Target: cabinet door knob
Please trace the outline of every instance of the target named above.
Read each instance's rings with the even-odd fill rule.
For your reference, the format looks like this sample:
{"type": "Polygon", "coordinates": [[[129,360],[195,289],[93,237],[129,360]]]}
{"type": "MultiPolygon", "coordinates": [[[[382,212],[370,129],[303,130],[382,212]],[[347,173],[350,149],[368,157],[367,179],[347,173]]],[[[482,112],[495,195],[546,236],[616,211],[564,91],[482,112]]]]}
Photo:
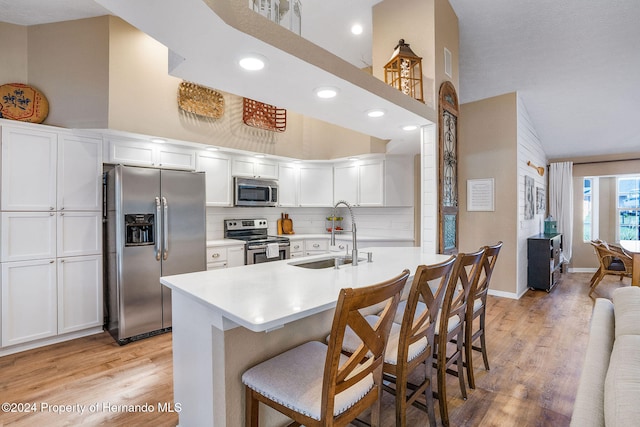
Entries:
{"type": "Polygon", "coordinates": [[[213,255],[212,253],[212,258],[216,258],[220,256],[220,254],[218,253],[214,253],[213,255]]]}
{"type": "Polygon", "coordinates": [[[315,248],[319,248],[320,245],[318,243],[314,243],[316,244],[313,244],[314,249],[315,248]]]}

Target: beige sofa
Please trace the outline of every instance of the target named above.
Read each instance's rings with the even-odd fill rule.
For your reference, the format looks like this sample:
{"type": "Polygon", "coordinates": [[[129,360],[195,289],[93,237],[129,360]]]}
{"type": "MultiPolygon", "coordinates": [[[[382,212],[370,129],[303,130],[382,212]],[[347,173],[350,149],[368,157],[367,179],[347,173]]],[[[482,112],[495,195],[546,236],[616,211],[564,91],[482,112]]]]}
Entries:
{"type": "Polygon", "coordinates": [[[608,426],[618,426],[623,427],[640,425],[640,287],[623,287],[613,292],[613,302],[606,299],[597,299],[592,314],[589,339],[571,420],[571,427],[608,426]]]}

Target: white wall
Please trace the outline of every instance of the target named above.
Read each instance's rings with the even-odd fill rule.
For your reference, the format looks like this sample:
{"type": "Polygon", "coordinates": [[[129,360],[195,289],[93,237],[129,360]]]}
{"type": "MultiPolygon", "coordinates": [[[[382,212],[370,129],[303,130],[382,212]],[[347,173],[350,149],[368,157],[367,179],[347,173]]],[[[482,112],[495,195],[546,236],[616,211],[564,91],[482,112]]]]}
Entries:
{"type": "Polygon", "coordinates": [[[438,243],[438,161],[437,125],[433,125],[422,129],[421,154],[422,159],[421,176],[421,196],[422,200],[421,221],[421,245],[424,253],[437,253],[438,243]]]}
{"type": "Polygon", "coordinates": [[[546,198],[548,196],[547,185],[548,171],[546,170],[547,158],[544,152],[539,138],[521,97],[517,95],[517,148],[518,176],[517,182],[518,188],[518,216],[519,220],[518,237],[518,250],[517,275],[518,279],[517,296],[521,296],[527,289],[527,238],[542,232],[544,228],[543,223],[546,213],[535,214],[533,219],[529,220],[524,219],[525,212],[524,208],[525,202],[525,175],[534,178],[534,200],[536,188],[540,187],[544,189],[546,198]],[[545,176],[540,176],[535,169],[527,165],[528,160],[534,164],[545,168],[545,176]]]}
{"type": "MultiPolygon", "coordinates": [[[[224,228],[223,219],[266,218],[268,222],[268,233],[273,235],[277,234],[277,221],[282,213],[288,213],[293,222],[293,228],[296,234],[313,234],[326,233],[326,217],[331,215],[332,208],[240,208],[219,208],[209,207],[206,211],[207,240],[223,239],[224,228]]],[[[399,208],[369,208],[357,207],[353,209],[357,227],[358,236],[385,237],[396,237],[413,239],[414,234],[413,207],[399,208]]],[[[343,224],[345,231],[351,231],[351,221],[348,210],[341,206],[337,211],[339,215],[344,217],[343,224]]]]}

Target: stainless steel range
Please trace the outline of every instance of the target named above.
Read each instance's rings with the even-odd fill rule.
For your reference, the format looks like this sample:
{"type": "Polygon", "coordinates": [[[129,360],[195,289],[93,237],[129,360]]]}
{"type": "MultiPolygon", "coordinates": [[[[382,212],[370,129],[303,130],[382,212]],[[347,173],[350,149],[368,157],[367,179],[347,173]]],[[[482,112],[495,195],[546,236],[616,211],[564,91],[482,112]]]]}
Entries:
{"type": "Polygon", "coordinates": [[[245,248],[245,259],[247,265],[280,260],[290,258],[290,243],[288,238],[280,236],[269,236],[267,230],[268,224],[266,219],[262,218],[260,219],[236,219],[224,220],[224,237],[246,241],[245,248]]]}

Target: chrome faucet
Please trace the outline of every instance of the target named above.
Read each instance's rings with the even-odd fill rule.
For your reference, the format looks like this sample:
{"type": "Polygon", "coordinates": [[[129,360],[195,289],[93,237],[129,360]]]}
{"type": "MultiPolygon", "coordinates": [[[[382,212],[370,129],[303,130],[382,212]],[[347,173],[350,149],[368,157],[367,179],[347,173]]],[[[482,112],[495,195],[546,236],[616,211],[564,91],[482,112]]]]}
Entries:
{"type": "Polygon", "coordinates": [[[331,239],[330,245],[335,247],[335,218],[336,208],[341,204],[347,207],[349,211],[351,216],[352,228],[352,265],[357,267],[358,263],[357,236],[356,224],[353,212],[351,207],[347,201],[341,200],[334,205],[332,218],[331,239]]]}

